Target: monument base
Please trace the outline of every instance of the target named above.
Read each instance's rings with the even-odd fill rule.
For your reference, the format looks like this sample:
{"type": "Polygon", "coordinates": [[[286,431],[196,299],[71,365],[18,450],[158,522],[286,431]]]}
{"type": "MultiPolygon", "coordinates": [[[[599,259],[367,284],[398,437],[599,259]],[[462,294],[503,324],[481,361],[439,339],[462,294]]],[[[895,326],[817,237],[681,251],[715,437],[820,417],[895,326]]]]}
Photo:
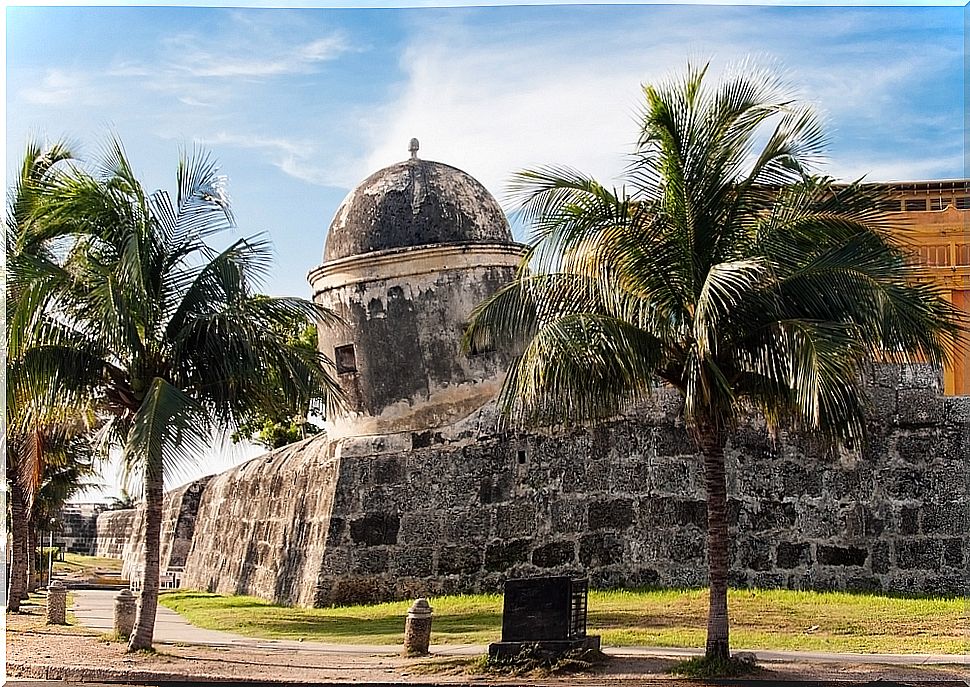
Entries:
{"type": "Polygon", "coordinates": [[[572,651],[600,650],[600,635],[591,635],[583,638],[570,640],[512,641],[506,641],[491,643],[487,649],[490,660],[509,661],[524,653],[531,658],[548,659],[552,660],[560,658],[565,654],[572,651]]]}

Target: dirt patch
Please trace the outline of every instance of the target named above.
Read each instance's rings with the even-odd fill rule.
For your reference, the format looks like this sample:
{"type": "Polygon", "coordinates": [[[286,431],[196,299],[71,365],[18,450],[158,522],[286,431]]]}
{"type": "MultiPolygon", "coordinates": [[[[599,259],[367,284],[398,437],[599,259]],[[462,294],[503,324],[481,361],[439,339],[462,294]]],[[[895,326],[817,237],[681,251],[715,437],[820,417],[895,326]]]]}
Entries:
{"type": "MultiPolygon", "coordinates": [[[[291,682],[350,682],[449,683],[480,682],[484,679],[461,669],[461,661],[451,657],[414,658],[243,647],[221,648],[159,644],[157,654],[128,654],[124,643],[106,641],[90,630],[73,626],[45,626],[42,608],[27,606],[22,614],[7,614],[7,675],[20,677],[75,680],[232,679],[272,680],[291,682]]],[[[943,680],[961,680],[967,666],[925,668],[830,664],[815,665],[771,663],[756,678],[763,680],[943,680]]],[[[662,659],[621,657],[610,660],[596,674],[529,680],[529,684],[663,684],[675,683],[680,687],[706,684],[699,681],[676,679],[664,673],[673,661],[662,659]]],[[[501,684],[512,681],[489,677],[488,683],[501,684]]]]}

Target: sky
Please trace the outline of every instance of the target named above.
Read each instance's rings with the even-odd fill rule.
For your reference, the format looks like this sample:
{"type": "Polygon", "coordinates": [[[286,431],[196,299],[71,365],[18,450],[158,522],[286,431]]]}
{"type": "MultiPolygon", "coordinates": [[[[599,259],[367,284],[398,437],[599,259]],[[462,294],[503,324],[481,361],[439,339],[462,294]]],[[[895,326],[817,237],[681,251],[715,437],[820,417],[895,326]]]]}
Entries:
{"type": "MultiPolygon", "coordinates": [[[[965,8],[958,6],[799,6],[632,4],[558,4],[415,7],[378,0],[371,9],[293,2],[294,9],[174,6],[9,6],[6,10],[6,173],[9,180],[29,139],[70,141],[82,155],[95,156],[111,134],[119,137],[147,188],[172,188],[179,151],[203,144],[218,160],[228,180],[240,236],[266,232],[276,247],[277,269],[263,286],[267,294],[310,296],[305,274],[319,264],[330,221],[344,196],[370,173],[406,158],[409,138],[421,139],[420,157],[453,164],[477,178],[503,203],[506,182],[515,170],[551,163],[571,165],[610,183],[620,175],[637,134],[636,117],[642,98],[641,86],[682,72],[688,61],[709,62],[715,75],[745,59],[776,70],[824,115],[830,140],[824,172],[839,178],[878,181],[964,178],[964,58],[965,8]]],[[[222,469],[256,452],[239,447],[202,459],[198,474],[222,469]]]]}

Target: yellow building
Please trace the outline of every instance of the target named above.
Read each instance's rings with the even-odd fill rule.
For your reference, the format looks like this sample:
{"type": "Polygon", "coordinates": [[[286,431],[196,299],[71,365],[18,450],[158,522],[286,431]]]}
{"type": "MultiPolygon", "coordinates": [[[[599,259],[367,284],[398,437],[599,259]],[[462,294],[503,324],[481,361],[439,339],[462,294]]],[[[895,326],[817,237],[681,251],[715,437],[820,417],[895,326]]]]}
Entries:
{"type": "MultiPolygon", "coordinates": [[[[970,316],[970,232],[967,225],[970,220],[970,180],[925,181],[892,183],[888,209],[908,227],[904,241],[912,246],[919,262],[927,268],[931,278],[943,287],[951,303],[970,316]]],[[[944,373],[946,394],[954,395],[970,395],[970,340],[944,373]]]]}

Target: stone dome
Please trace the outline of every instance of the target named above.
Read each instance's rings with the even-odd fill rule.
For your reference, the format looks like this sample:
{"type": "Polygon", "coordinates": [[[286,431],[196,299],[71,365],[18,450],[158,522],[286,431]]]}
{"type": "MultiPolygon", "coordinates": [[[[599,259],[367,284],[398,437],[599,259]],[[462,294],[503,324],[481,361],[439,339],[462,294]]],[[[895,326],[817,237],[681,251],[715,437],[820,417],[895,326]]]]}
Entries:
{"type": "MultiPolygon", "coordinates": [[[[367,178],[344,199],[330,226],[323,255],[324,262],[379,251],[436,244],[471,243],[493,244],[513,242],[507,219],[497,202],[481,183],[460,169],[441,163],[414,157],[380,170],[367,178]]],[[[412,141],[412,153],[416,152],[416,141],[412,141]]]]}

